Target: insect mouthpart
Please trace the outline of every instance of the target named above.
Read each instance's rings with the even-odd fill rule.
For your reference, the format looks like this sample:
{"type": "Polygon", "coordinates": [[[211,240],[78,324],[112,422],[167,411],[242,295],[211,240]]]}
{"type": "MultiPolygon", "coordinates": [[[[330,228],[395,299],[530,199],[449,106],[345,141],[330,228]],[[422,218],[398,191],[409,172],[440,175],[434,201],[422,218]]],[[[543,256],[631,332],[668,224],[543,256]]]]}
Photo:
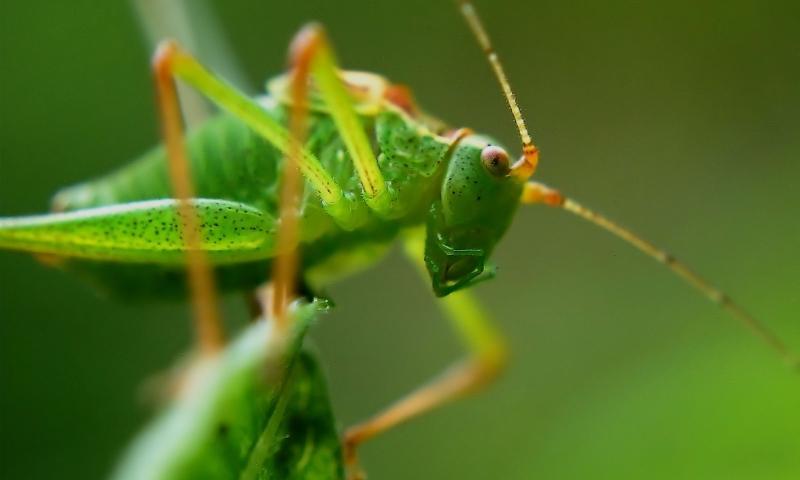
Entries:
{"type": "Polygon", "coordinates": [[[494,265],[486,265],[484,256],[464,256],[448,262],[443,272],[441,279],[434,279],[433,284],[433,288],[434,292],[437,296],[441,297],[462,289],[470,287],[480,282],[494,278],[496,272],[494,265]]]}
{"type": "Polygon", "coordinates": [[[442,297],[461,289],[469,287],[479,282],[493,278],[495,274],[495,267],[486,264],[487,255],[483,249],[456,249],[447,244],[440,236],[436,236],[438,241],[428,242],[425,261],[431,275],[432,287],[436,296],[442,297]]]}
{"type": "Polygon", "coordinates": [[[445,274],[445,280],[454,280],[468,276],[476,272],[479,274],[483,267],[483,262],[477,257],[463,257],[455,260],[446,267],[445,274]]]}

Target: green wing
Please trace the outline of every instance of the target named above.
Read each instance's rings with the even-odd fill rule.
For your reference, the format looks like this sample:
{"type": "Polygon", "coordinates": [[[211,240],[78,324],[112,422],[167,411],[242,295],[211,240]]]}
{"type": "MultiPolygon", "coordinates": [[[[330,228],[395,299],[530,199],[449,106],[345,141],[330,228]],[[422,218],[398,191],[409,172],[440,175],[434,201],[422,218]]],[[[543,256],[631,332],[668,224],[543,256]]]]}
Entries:
{"type": "Polygon", "coordinates": [[[253,324],[218,357],[195,368],[175,401],[136,440],[122,460],[112,478],[116,480],[180,480],[213,479],[269,480],[288,479],[322,480],[343,478],[341,451],[324,379],[314,355],[300,348],[306,327],[320,310],[319,303],[299,307],[295,312],[295,323],[300,326],[294,340],[282,355],[270,350],[270,324],[263,321],[253,324]]]}
{"type": "MultiPolygon", "coordinates": [[[[0,248],[12,249],[71,258],[131,263],[150,263],[177,265],[184,262],[186,248],[181,225],[182,220],[174,198],[121,204],[70,212],[0,219],[0,248]]],[[[202,232],[202,248],[207,251],[214,264],[234,263],[271,257],[273,252],[276,222],[269,214],[244,204],[222,200],[196,199],[191,201],[199,216],[202,232]]]]}

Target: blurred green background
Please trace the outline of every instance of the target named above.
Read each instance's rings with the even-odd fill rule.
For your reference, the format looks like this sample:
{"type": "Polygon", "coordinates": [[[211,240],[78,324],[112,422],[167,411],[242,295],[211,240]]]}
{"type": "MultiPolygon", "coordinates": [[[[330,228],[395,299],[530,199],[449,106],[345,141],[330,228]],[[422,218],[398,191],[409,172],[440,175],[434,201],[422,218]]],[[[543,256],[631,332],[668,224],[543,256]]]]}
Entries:
{"type": "MultiPolygon", "coordinates": [[[[514,363],[495,388],[411,423],[365,446],[362,456],[372,478],[549,479],[619,478],[694,479],[800,479],[800,379],[739,325],[652,262],[605,233],[555,210],[524,208],[496,254],[499,278],[477,289],[511,340],[514,363]]],[[[795,348],[800,348],[800,188],[800,8],[795,1],[558,2],[477,1],[505,63],[542,154],[540,177],[648,236],[697,267],[768,322],[795,348]]],[[[188,314],[183,304],[121,305],[100,297],[75,278],[42,266],[25,255],[0,252],[0,470],[2,478],[103,478],[126,443],[151,414],[140,398],[142,381],[171,362],[191,343],[188,314]]],[[[0,1],[0,215],[42,212],[56,188],[108,171],[158,141],[148,64],[150,52],[129,3],[76,0],[68,2],[0,1]]],[[[450,1],[229,1],[212,4],[252,85],[282,70],[288,41],[301,24],[314,18],[326,24],[345,67],[375,71],[412,86],[423,107],[457,125],[471,126],[517,146],[513,123],[484,60],[450,1]]],[[[335,406],[342,426],[360,420],[438,372],[461,352],[426,287],[396,251],[383,264],[330,289],[339,306],[312,333],[327,365],[335,406]]],[[[227,299],[228,317],[245,316],[239,297],[227,299]]]]}

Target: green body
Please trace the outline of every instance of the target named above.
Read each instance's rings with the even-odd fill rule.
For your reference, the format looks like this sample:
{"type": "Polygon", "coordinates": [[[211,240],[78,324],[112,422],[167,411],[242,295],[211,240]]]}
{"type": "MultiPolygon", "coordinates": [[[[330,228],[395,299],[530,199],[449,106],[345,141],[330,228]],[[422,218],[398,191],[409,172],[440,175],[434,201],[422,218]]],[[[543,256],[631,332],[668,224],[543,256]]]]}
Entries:
{"type": "MultiPolygon", "coordinates": [[[[306,187],[300,205],[300,247],[304,280],[314,288],[376,261],[403,229],[427,222],[429,242],[428,263],[446,284],[447,260],[454,252],[480,250],[480,266],[470,279],[483,271],[483,260],[510,223],[522,187],[503,179],[492,178],[481,165],[480,152],[489,142],[481,136],[469,136],[456,143],[389,101],[357,106],[360,120],[376,153],[379,168],[392,195],[392,216],[378,214],[365,202],[361,183],[331,115],[312,99],[307,149],[316,156],[344,193],[356,222],[344,229],[326,211],[314,189],[306,187]]],[[[68,267],[88,275],[99,285],[129,296],[156,294],[182,289],[184,244],[178,223],[179,219],[168,203],[135,204],[147,200],[171,198],[165,149],[158,146],[134,162],[109,175],[61,191],[54,199],[54,210],[68,214],[0,220],[0,246],[24,249],[68,258],[68,267]],[[129,210],[158,212],[157,222],[129,210]],[[114,205],[124,210],[108,217],[109,210],[90,210],[114,205]],[[106,243],[106,250],[96,244],[98,237],[119,237],[106,243]],[[144,250],[130,245],[146,242],[144,250]]],[[[275,247],[276,220],[284,155],[236,117],[222,113],[186,136],[196,193],[203,229],[204,246],[217,268],[222,288],[250,288],[264,281],[275,247]]],[[[271,118],[286,125],[289,108],[283,100],[280,81],[270,94],[257,100],[271,118]]]]}

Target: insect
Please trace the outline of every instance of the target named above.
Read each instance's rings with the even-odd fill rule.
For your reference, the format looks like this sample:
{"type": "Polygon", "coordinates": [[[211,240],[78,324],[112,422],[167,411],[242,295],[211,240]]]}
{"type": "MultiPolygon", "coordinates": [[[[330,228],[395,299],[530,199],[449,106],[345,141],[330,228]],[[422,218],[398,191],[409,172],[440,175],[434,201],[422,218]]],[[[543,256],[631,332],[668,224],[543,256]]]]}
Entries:
{"type": "MultiPolygon", "coordinates": [[[[316,83],[310,104],[309,142],[300,165],[307,182],[300,219],[300,238],[305,286],[311,291],[345,272],[341,265],[355,268],[374,259],[392,238],[408,234],[408,249],[415,260],[423,259],[433,289],[453,313],[478,312],[464,289],[493,275],[486,262],[520,202],[549,204],[575,213],[606,228],[659,259],[692,282],[700,280],[667,255],[547,187],[526,181],[536,167],[538,152],[527,134],[501,69],[468,3],[463,8],[500,78],[518,125],[523,145],[523,159],[512,164],[506,151],[484,137],[443,127],[417,110],[407,94],[375,76],[344,74],[344,86],[339,85],[320,29],[305,30],[298,39],[297,66],[303,66],[304,53],[316,83]],[[349,112],[346,94],[355,97],[355,116],[349,112]],[[425,225],[424,239],[418,225],[425,225]]],[[[224,87],[176,47],[167,45],[160,58],[176,75],[209,94],[233,114],[205,127],[188,141],[198,196],[209,199],[193,203],[206,227],[198,240],[212,263],[219,266],[222,286],[233,289],[248,288],[263,280],[264,261],[278,251],[278,181],[282,158],[293,145],[283,126],[288,120],[287,106],[295,104],[287,78],[278,79],[272,86],[272,96],[257,106],[224,87]],[[231,158],[244,158],[245,179],[228,176],[231,158]],[[238,149],[214,155],[222,146],[238,149]]],[[[158,292],[172,286],[181,274],[186,242],[181,223],[190,216],[176,213],[174,202],[161,200],[141,203],[137,201],[169,196],[164,152],[155,151],[150,158],[108,178],[61,193],[55,201],[59,209],[72,212],[38,221],[14,220],[5,224],[4,245],[85,260],[157,264],[159,268],[114,265],[115,273],[126,269],[132,279],[122,286],[144,285],[158,292]]],[[[463,318],[464,332],[476,351],[475,362],[467,362],[448,382],[410,397],[405,405],[431,405],[437,400],[463,393],[493,376],[506,359],[501,341],[477,314],[463,318]]],[[[754,327],[756,323],[719,292],[700,282],[703,291],[754,327]]],[[[373,421],[349,434],[352,464],[355,444],[380,430],[373,421]]],[[[380,418],[384,425],[405,419],[395,413],[380,418]]],[[[757,327],[778,350],[786,350],[775,337],[757,327]]],[[[74,261],[75,269],[97,269],[99,264],[74,261]]],[[[93,273],[107,279],[105,270],[93,273]]]]}

